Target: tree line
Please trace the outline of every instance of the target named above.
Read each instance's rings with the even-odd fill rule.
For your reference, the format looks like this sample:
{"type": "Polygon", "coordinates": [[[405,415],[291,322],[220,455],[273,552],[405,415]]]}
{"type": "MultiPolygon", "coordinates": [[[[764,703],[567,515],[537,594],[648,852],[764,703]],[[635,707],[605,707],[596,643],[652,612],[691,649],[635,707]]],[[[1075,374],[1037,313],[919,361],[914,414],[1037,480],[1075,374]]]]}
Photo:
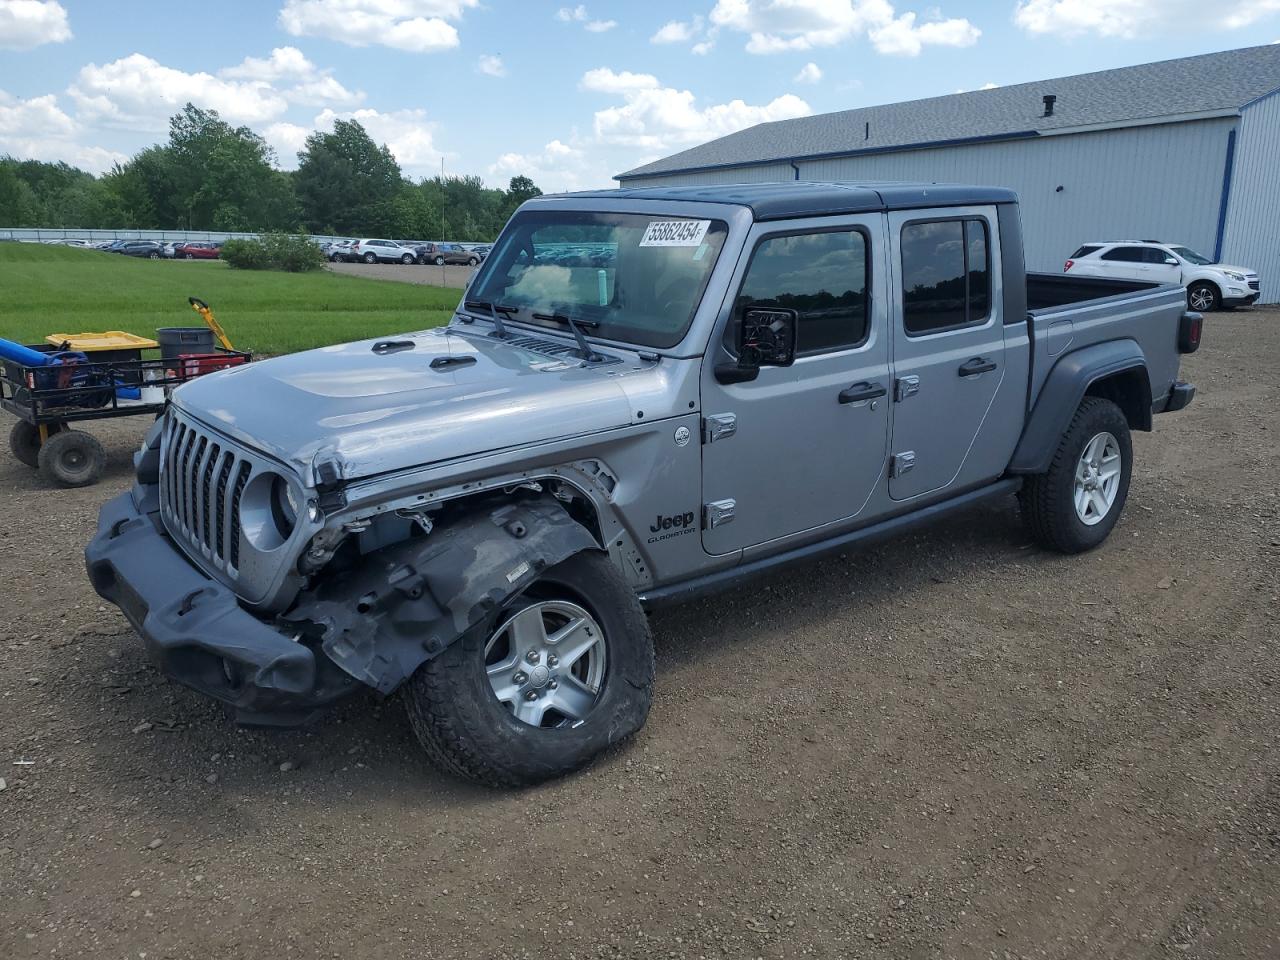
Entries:
{"type": "Polygon", "coordinates": [[[0,157],[0,227],[20,227],[302,232],[325,235],[492,241],[517,206],[542,192],[527,176],[512,177],[506,190],[487,188],[478,176],[408,179],[387,147],[376,143],[358,121],[335,120],[332,132],[314,131],[305,142],[296,171],[277,170],[275,151],[247,126],[232,127],[215,112],[188,104],[170,119],[169,141],[146,148],[100,177],[66,164],[0,157]]]}

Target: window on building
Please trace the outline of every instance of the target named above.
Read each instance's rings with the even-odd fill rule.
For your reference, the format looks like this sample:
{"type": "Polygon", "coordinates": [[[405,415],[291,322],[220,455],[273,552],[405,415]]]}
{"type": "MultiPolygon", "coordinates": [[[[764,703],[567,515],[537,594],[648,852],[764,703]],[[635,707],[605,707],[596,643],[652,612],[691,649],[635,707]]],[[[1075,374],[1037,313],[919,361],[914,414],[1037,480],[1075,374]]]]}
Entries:
{"type": "Polygon", "coordinates": [[[908,335],[918,336],[980,323],[986,320],[991,311],[990,255],[987,226],[984,220],[970,219],[911,223],[902,227],[901,236],[904,306],[904,327],[908,335]]]}
{"type": "Polygon", "coordinates": [[[856,347],[867,338],[869,310],[868,247],[864,234],[853,230],[789,235],[765,239],[756,248],[738,296],[734,321],[739,322],[746,306],[772,306],[795,309],[798,315],[797,354],[812,354],[856,347]]]}

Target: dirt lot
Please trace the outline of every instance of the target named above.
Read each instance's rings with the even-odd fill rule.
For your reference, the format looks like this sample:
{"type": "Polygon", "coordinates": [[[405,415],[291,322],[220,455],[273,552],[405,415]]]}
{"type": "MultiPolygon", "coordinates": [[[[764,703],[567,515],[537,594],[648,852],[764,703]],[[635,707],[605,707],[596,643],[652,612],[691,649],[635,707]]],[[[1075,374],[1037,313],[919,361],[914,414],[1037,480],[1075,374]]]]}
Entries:
{"type": "Polygon", "coordinates": [[[0,452],[0,540],[5,584],[0,609],[0,958],[429,957],[1270,958],[1280,956],[1280,425],[1280,310],[1214,315],[1201,350],[1183,369],[1201,388],[1196,404],[1136,439],[1138,466],[1125,517],[1104,549],[1069,559],[1031,549],[1008,502],[866,553],[828,560],[759,585],[654,616],[660,684],[644,733],[579,776],[524,793],[491,793],[440,778],[420,758],[396,702],[356,701],[308,733],[235,730],[216,707],[159,677],[116,612],[100,605],[84,580],[80,557],[100,501],[128,485],[128,459],[145,425],[101,430],[114,455],[104,484],[71,494],[50,489],[0,452]]]}
{"type": "Polygon", "coordinates": [[[458,288],[464,288],[476,268],[460,265],[435,266],[431,265],[372,264],[339,262],[329,264],[328,269],[336,273],[375,279],[458,288]]]}

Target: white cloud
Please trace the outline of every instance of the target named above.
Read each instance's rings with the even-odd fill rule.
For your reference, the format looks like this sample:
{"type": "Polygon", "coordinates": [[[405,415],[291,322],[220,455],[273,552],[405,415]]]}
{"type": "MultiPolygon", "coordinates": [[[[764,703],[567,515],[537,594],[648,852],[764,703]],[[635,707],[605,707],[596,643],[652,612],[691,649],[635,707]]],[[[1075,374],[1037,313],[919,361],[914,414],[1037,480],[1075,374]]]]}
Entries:
{"type": "Polygon", "coordinates": [[[291,35],[321,37],[357,47],[380,45],[416,53],[429,53],[455,48],[460,43],[457,29],[449,21],[460,20],[465,10],[479,5],[480,0],[286,0],[278,16],[281,27],[291,35]]]}
{"type": "Polygon", "coordinates": [[[486,172],[496,186],[505,186],[511,177],[519,175],[528,176],[546,191],[561,191],[611,187],[609,171],[582,148],[555,139],[546,144],[541,151],[530,153],[509,152],[502,155],[487,168],[486,172]]]}
{"type": "Polygon", "coordinates": [[[794,82],[801,83],[818,83],[821,79],[823,74],[821,70],[815,62],[809,62],[794,76],[794,82]]]}
{"type": "Polygon", "coordinates": [[[45,2],[41,0],[0,0],[0,49],[27,50],[44,44],[64,42],[72,37],[65,9],[57,2],[45,2]]]}
{"type": "Polygon", "coordinates": [[[683,21],[673,20],[666,23],[650,38],[650,42],[656,44],[669,44],[686,43],[692,41],[702,32],[705,22],[702,16],[698,15],[690,21],[683,21]]]}
{"type": "Polygon", "coordinates": [[[98,173],[108,170],[114,163],[126,161],[125,155],[96,146],[86,146],[76,141],[82,131],[81,126],[58,105],[56,96],[52,94],[26,99],[17,98],[0,89],[0,154],[10,154],[17,157],[43,160],[52,162],[61,161],[98,173]]]}
{"type": "Polygon", "coordinates": [[[563,22],[577,22],[582,23],[587,31],[597,33],[609,31],[617,26],[617,20],[599,20],[593,19],[585,5],[578,5],[574,7],[560,7],[556,14],[556,19],[563,22]]]}
{"type": "Polygon", "coordinates": [[[493,77],[501,78],[507,75],[506,67],[501,57],[496,55],[482,55],[477,62],[476,69],[481,73],[493,77]]]}
{"type": "Polygon", "coordinates": [[[303,147],[306,139],[312,132],[311,128],[288,122],[277,122],[266,127],[262,132],[263,137],[275,151],[281,169],[293,169],[297,167],[296,155],[303,147]]]}
{"type": "Polygon", "coordinates": [[[881,27],[873,28],[868,35],[878,51],[885,54],[917,56],[925,45],[960,47],[973,46],[977,41],[982,32],[965,19],[955,19],[928,21],[919,26],[915,25],[916,13],[908,12],[881,27]]]}
{"type": "Polygon", "coordinates": [[[791,94],[780,96],[764,105],[750,105],[741,100],[699,107],[693,92],[665,87],[651,74],[616,73],[606,67],[586,72],[580,83],[581,89],[621,96],[624,103],[595,112],[594,127],[597,140],[602,143],[658,150],[699,142],[733,132],[758,123],[807,115],[813,111],[805,101],[791,94]]]}
{"type": "MultiPolygon", "coordinates": [[[[917,26],[917,15],[910,11],[899,16],[889,0],[718,0],[709,16],[713,29],[723,29],[748,34],[746,49],[749,53],[766,54],[834,46],[864,34],[880,53],[916,56],[925,45],[971,46],[982,33],[966,19],[945,19],[936,11],[930,11],[928,20],[917,26]]],[[[1060,0],[1065,3],[1085,2],[1089,0],[1060,0]]],[[[1276,0],[1252,0],[1256,2],[1280,2],[1276,0]]]]}
{"type": "Polygon", "coordinates": [[[247,57],[240,65],[219,71],[219,77],[255,81],[273,85],[289,102],[312,106],[355,106],[366,98],[363,91],[350,91],[334,78],[331,70],[319,68],[294,47],[274,48],[268,58],[247,57]]]}
{"type": "Polygon", "coordinates": [[[1025,0],[1017,5],[1014,22],[1030,33],[1070,36],[1092,33],[1106,37],[1135,37],[1149,30],[1180,29],[1185,23],[1207,23],[1209,28],[1237,29],[1280,11],[1280,0],[1225,0],[1207,12],[1202,3],[1185,0],[1025,0]]]}
{"type": "Polygon", "coordinates": [[[357,120],[375,142],[386,145],[406,172],[423,175],[438,171],[442,152],[433,142],[434,127],[423,109],[407,109],[385,112],[367,108],[354,111],[338,112],[326,109],[315,118],[314,127],[320,130],[332,129],[334,119],[357,120]]]}
{"type": "Polygon", "coordinates": [[[640,74],[627,71],[616,72],[609,68],[596,68],[586,72],[580,80],[579,88],[583,90],[606,93],[624,93],[637,90],[657,88],[661,85],[655,76],[648,74],[640,74]]]}
{"type": "Polygon", "coordinates": [[[217,110],[227,122],[253,124],[274,120],[288,109],[288,99],[265,80],[222,79],[205,72],[189,73],[165,66],[147,56],[137,53],[101,66],[92,63],[82,68],[68,91],[76,106],[80,120],[133,129],[158,132],[166,130],[168,118],[189,101],[203,107],[217,110]]]}

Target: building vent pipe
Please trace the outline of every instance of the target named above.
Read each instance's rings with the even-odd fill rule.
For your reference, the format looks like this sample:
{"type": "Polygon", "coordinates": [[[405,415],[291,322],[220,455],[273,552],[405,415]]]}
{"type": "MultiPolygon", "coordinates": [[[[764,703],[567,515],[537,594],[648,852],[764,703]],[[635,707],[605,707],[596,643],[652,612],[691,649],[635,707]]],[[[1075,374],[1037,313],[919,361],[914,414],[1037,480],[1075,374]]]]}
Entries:
{"type": "Polygon", "coordinates": [[[1054,115],[1054,109],[1057,97],[1051,94],[1043,96],[1043,105],[1044,109],[1043,116],[1049,117],[1054,115]]]}

